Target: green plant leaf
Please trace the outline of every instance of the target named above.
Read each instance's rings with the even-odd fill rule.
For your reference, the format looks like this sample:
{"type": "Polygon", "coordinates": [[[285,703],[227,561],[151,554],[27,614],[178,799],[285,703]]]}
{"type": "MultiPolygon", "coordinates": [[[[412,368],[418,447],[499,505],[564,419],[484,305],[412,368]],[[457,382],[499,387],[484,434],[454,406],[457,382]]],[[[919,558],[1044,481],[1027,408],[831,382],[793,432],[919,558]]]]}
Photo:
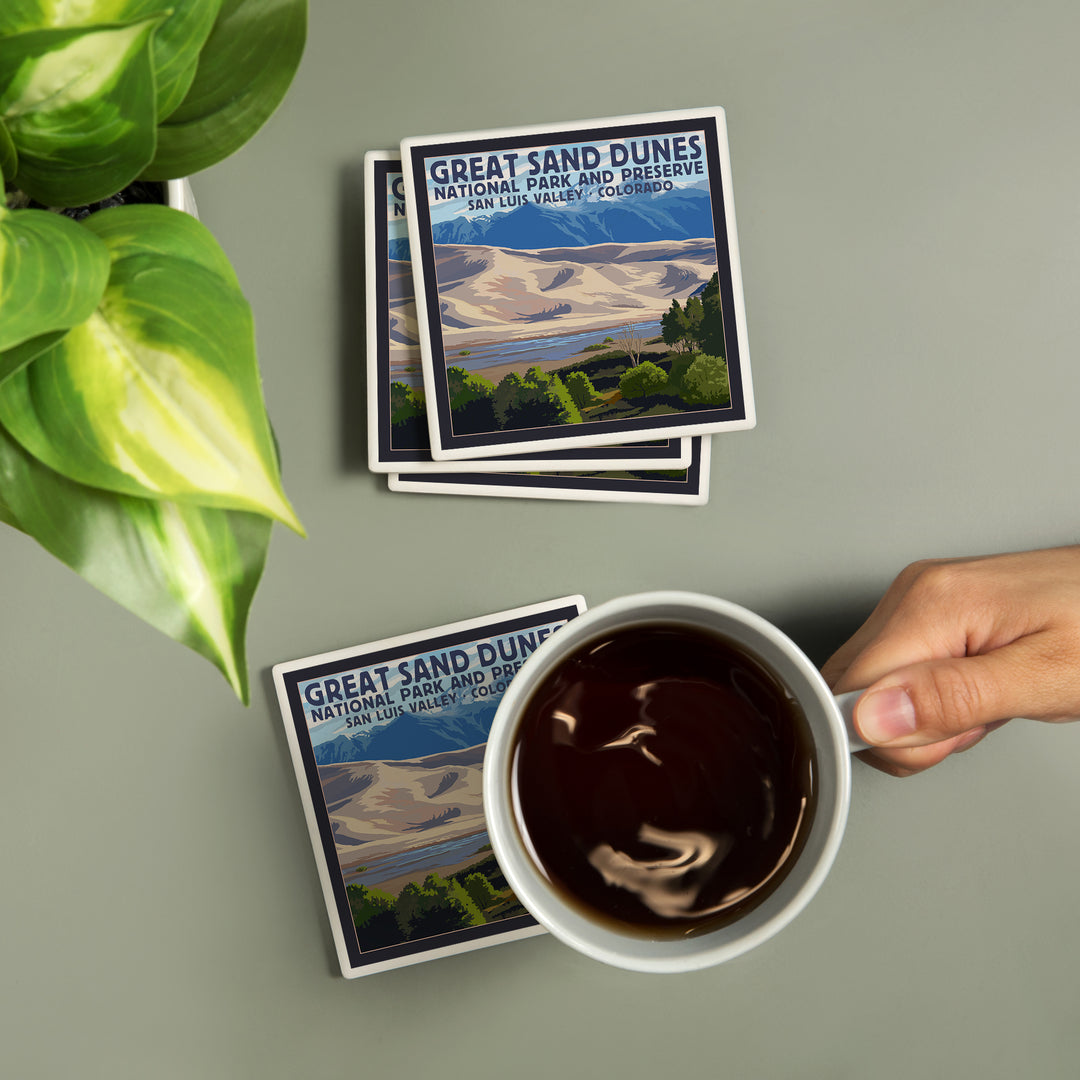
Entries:
{"type": "Polygon", "coordinates": [[[69,0],[4,0],[0,15],[0,36],[35,30],[62,28],[84,28],[112,24],[127,24],[150,16],[169,14],[153,38],[152,53],[156,85],[157,119],[162,119],[171,113],[184,98],[194,76],[200,51],[216,19],[222,0],[184,0],[178,3],[167,0],[84,0],[74,5],[69,0]]]}
{"type": "Polygon", "coordinates": [[[175,259],[196,264],[224,279],[230,288],[240,290],[240,284],[230,260],[205,225],[191,215],[172,208],[151,204],[134,204],[96,213],[83,220],[83,225],[105,242],[112,262],[116,263],[134,255],[154,254],[169,260],[175,259]]]}
{"type": "Polygon", "coordinates": [[[0,353],[0,383],[23,367],[39,355],[51,348],[65,336],[67,330],[60,330],[35,337],[0,353]]]}
{"type": "Polygon", "coordinates": [[[47,24],[44,11],[50,0],[6,0],[0,10],[0,35],[7,36],[23,32],[27,30],[44,28],[47,24]]]}
{"type": "Polygon", "coordinates": [[[21,528],[10,506],[6,503],[2,488],[0,488],[0,523],[6,524],[21,531],[21,528]]]}
{"type": "Polygon", "coordinates": [[[218,19],[202,51],[196,76],[184,101],[159,128],[156,156],[143,175],[148,179],[168,179],[189,175],[225,159],[250,139],[277,108],[290,85],[301,60],[306,38],[307,0],[224,0],[218,19]]]}
{"type": "Polygon", "coordinates": [[[164,633],[195,650],[219,668],[245,705],[250,700],[244,636],[250,607],[265,561],[272,523],[263,516],[102,492],[67,480],[28,455],[0,427],[0,518],[23,530],[92,585],[164,633]]]}
{"type": "Polygon", "coordinates": [[[188,92],[198,67],[200,53],[212,29],[221,7],[222,0],[185,0],[181,3],[170,3],[166,0],[114,0],[110,3],[99,0],[95,6],[119,9],[108,22],[128,22],[168,11],[168,17],[153,36],[152,55],[155,76],[157,121],[165,119],[181,104],[188,92]]]}
{"type": "Polygon", "coordinates": [[[149,48],[160,16],[125,25],[80,29],[37,30],[0,38],[0,114],[18,151],[18,170],[13,178],[17,186],[47,206],[78,206],[104,199],[135,179],[154,155],[156,141],[153,67],[149,48]]]}
{"type": "MultiPolygon", "coordinates": [[[[98,236],[69,218],[42,210],[27,209],[10,211],[0,205],[0,353],[32,338],[58,330],[65,330],[89,318],[102,298],[109,277],[110,265],[108,248],[98,236]]],[[[0,381],[5,377],[5,363],[0,355],[0,381]]]]}
{"type": "Polygon", "coordinates": [[[4,177],[14,177],[17,170],[18,158],[17,151],[5,124],[0,118],[0,205],[5,204],[4,193],[4,177]]]}
{"type": "Polygon", "coordinates": [[[89,217],[85,226],[96,227],[114,255],[111,276],[99,309],[55,346],[0,384],[0,421],[25,449],[57,472],[80,483],[132,495],[250,511],[276,518],[302,534],[303,529],[283,492],[258,374],[251,310],[239,289],[227,278],[207,268],[221,258],[211,233],[191,218],[167,207],[114,208],[89,217]],[[155,219],[158,238],[143,251],[122,222],[134,208],[155,219]],[[169,229],[175,251],[199,236],[197,259],[163,254],[169,229]]]}

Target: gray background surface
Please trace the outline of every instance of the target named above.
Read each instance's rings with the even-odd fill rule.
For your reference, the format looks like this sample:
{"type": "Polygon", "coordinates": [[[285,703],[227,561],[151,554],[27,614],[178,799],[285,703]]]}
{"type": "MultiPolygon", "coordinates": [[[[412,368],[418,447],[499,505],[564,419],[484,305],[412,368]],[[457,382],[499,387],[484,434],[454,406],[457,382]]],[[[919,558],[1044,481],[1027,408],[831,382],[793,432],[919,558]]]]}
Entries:
{"type": "Polygon", "coordinates": [[[1074,2],[795,0],[396,3],[313,0],[309,46],[291,95],[267,128],[234,159],[194,178],[201,214],[231,256],[256,313],[266,396],[283,450],[286,486],[310,535],[305,541],[277,528],[249,634],[254,703],[243,709],[211,666],[138,622],[13,531],[0,534],[2,722],[0,765],[0,1074],[14,1078],[541,1077],[695,1075],[768,1078],[1075,1077],[1080,1052],[1076,1007],[1080,729],[1013,723],[974,750],[918,778],[898,782],[857,764],[849,832],[832,876],[805,914],[765,947],[722,968],[676,978],[628,974],[587,961],[546,936],[349,982],[339,976],[268,669],[275,662],[581,590],[591,602],[653,586],[700,589],[738,601],[779,622],[820,662],[861,620],[898,569],[916,557],[1044,546],[1077,539],[1080,174],[1080,9],[1074,2]],[[758,417],[757,430],[714,439],[712,501],[698,509],[392,494],[364,466],[361,155],[414,135],[716,104],[727,110],[758,417]]]}

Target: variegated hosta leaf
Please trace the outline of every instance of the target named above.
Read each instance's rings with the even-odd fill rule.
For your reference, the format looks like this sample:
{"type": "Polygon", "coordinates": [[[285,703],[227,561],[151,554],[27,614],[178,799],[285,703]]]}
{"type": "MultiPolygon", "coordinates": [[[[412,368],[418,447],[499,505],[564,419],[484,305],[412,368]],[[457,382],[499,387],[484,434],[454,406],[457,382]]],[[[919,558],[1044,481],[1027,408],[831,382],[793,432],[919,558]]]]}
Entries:
{"type": "Polygon", "coordinates": [[[96,227],[114,255],[111,277],[98,311],[70,332],[58,344],[0,384],[0,421],[23,447],[54,470],[80,483],[133,495],[251,511],[271,516],[302,533],[302,527],[282,491],[274,446],[262,398],[250,308],[231,280],[207,268],[219,258],[211,233],[188,216],[164,207],[117,208],[92,215],[85,224],[96,227]],[[154,231],[164,236],[175,225],[175,251],[199,236],[198,258],[176,257],[158,249],[143,250],[121,224],[131,208],[158,219],[154,231]]]}
{"type": "Polygon", "coordinates": [[[44,26],[43,4],[42,0],[6,0],[0,8],[0,35],[10,35],[22,32],[29,29],[38,29],[44,26]]]}
{"type": "Polygon", "coordinates": [[[306,35],[307,0],[224,0],[218,19],[204,47],[195,79],[184,101],[159,128],[156,157],[143,175],[148,179],[165,179],[189,175],[224,159],[249,140],[277,108],[291,83],[303,53],[306,35]]]}
{"type": "MultiPolygon", "coordinates": [[[[32,209],[9,211],[0,204],[0,353],[32,338],[58,330],[65,330],[87,319],[95,310],[104,293],[110,270],[109,250],[97,235],[63,215],[32,209]]],[[[0,382],[6,375],[4,357],[0,354],[0,382]]]]}
{"type": "Polygon", "coordinates": [[[263,516],[102,492],[65,479],[30,457],[0,428],[0,518],[20,528],[102,592],[172,638],[188,646],[218,666],[245,705],[249,699],[245,644],[246,619],[265,561],[272,523],[263,516]]]}
{"type": "Polygon", "coordinates": [[[222,0],[183,0],[179,3],[168,0],[28,0],[2,0],[0,7],[0,35],[52,28],[82,28],[113,24],[126,24],[151,16],[170,13],[153,38],[152,55],[156,78],[157,120],[163,119],[177,107],[187,92],[197,67],[199,53],[213,25],[222,0]]]}
{"type": "Polygon", "coordinates": [[[175,209],[154,204],[133,204],[96,213],[84,219],[83,225],[105,242],[112,262],[116,263],[134,255],[155,254],[167,259],[194,263],[224,279],[229,287],[239,290],[240,285],[230,260],[207,228],[193,216],[175,209]]]}
{"type": "Polygon", "coordinates": [[[43,204],[51,206],[78,206],[103,199],[129,185],[154,156],[156,140],[153,67],[150,54],[151,38],[161,19],[155,16],[126,26],[31,31],[0,39],[0,114],[18,151],[18,170],[13,179],[17,186],[43,204]]]}

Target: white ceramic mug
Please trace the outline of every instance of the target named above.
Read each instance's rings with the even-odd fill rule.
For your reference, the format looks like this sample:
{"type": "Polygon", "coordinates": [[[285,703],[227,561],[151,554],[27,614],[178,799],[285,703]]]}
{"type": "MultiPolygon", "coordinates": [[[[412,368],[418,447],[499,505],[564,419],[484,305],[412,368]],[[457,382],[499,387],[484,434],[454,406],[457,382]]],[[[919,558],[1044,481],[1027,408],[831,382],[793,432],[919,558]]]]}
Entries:
{"type": "Polygon", "coordinates": [[[849,807],[852,751],[866,747],[855,735],[850,714],[859,692],[835,697],[811,661],[782,631],[751,611],[724,600],[689,592],[664,591],[631,595],[609,601],[577,617],[546,640],[521,667],[502,698],[490,731],[483,771],[483,797],[490,838],[497,861],[518,898],[542,926],[566,944],[591,957],[619,967],[645,972],[679,972],[702,968],[728,960],[767,940],[794,919],[818,890],[831,867],[843,835],[849,807]],[[735,642],[752,654],[785,685],[802,706],[813,738],[817,764],[816,812],[804,847],[782,883],[757,906],[732,923],[694,936],[650,938],[639,933],[623,933],[565,902],[536,865],[517,825],[512,788],[512,762],[518,724],[532,693],[555,667],[587,642],[618,629],[657,623],[703,628],[735,642]]]}

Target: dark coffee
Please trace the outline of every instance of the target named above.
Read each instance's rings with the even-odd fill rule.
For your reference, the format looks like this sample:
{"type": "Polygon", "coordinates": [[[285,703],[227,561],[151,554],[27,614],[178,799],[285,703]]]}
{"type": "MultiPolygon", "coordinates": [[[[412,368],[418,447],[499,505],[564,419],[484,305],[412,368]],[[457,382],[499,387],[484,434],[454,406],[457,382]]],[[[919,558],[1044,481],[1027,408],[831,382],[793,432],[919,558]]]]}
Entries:
{"type": "Polygon", "coordinates": [[[597,637],[576,650],[540,683],[527,703],[515,738],[511,782],[517,824],[539,867],[567,901],[621,930],[656,937],[704,932],[735,921],[776,889],[801,852],[812,823],[816,766],[812,740],[803,710],[783,685],[744,648],[704,630],[681,624],[637,625],[597,637]]]}

